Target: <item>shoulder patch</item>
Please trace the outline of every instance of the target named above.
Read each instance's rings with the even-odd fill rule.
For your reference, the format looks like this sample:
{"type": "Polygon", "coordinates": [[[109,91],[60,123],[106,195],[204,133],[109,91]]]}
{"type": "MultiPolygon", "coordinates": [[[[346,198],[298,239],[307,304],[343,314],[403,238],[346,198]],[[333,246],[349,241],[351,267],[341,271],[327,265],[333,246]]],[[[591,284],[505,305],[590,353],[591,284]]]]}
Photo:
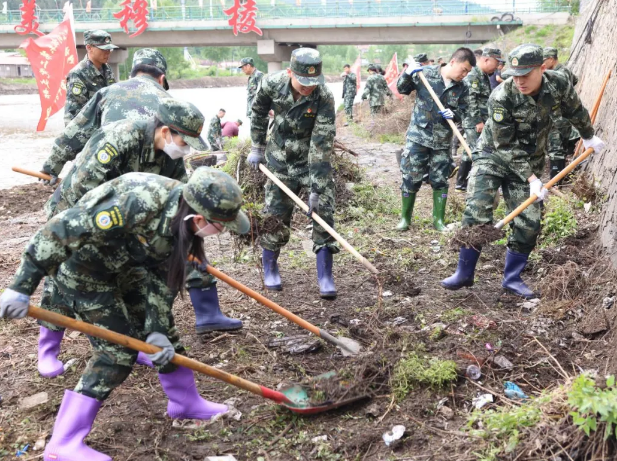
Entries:
{"type": "Polygon", "coordinates": [[[477,82],[479,81],[475,80],[472,83],[472,88],[478,88],[479,83],[477,82]]]}
{"type": "Polygon", "coordinates": [[[496,108],[493,113],[493,117],[494,121],[498,122],[502,122],[504,119],[504,110],[501,108],[496,108]]]}
{"type": "Polygon", "coordinates": [[[108,230],[117,227],[122,227],[124,224],[124,219],[118,207],[115,206],[109,209],[101,211],[97,213],[94,219],[95,225],[99,228],[103,230],[108,230]]]}
{"type": "Polygon", "coordinates": [[[84,84],[79,81],[77,81],[72,84],[72,90],[71,90],[74,95],[79,95],[83,93],[86,89],[84,84]]]}
{"type": "Polygon", "coordinates": [[[118,155],[117,149],[111,143],[106,143],[101,150],[97,151],[97,160],[102,164],[106,164],[110,162],[113,158],[118,155]]]}

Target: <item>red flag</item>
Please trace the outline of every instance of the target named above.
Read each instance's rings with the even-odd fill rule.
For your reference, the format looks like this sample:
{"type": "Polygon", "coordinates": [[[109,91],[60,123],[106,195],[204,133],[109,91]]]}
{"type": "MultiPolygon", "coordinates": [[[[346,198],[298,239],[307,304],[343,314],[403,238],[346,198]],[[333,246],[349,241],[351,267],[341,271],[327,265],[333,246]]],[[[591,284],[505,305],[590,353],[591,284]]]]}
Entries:
{"type": "Polygon", "coordinates": [[[74,36],[69,19],[66,19],[48,34],[34,40],[29,38],[19,46],[25,50],[37,82],[41,103],[42,112],[36,131],[43,131],[50,116],[54,114],[64,107],[66,96],[66,77],[70,71],[78,62],[74,36]]]}
{"type": "Polygon", "coordinates": [[[398,65],[397,60],[397,53],[394,54],[389,64],[386,69],[385,78],[388,84],[388,86],[392,92],[394,96],[400,100],[404,98],[397,90],[397,82],[399,75],[398,65]]]}
{"type": "Polygon", "coordinates": [[[361,83],[361,58],[359,55],[358,57],[354,63],[351,67],[351,72],[355,73],[357,80],[357,91],[361,90],[360,89],[361,83]]]}

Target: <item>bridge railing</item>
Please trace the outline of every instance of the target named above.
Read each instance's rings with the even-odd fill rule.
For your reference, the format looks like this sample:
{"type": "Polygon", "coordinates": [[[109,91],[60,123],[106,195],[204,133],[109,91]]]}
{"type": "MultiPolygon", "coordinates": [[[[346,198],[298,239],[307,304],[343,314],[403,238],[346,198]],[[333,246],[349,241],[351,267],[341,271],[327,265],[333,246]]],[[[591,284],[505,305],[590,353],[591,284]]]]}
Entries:
{"type": "MultiPolygon", "coordinates": [[[[495,0],[495,6],[482,5],[469,0],[339,0],[296,0],[295,4],[285,3],[258,3],[257,19],[333,18],[423,16],[431,17],[450,16],[470,16],[470,22],[482,22],[495,21],[506,22],[517,21],[519,15],[541,13],[570,12],[570,7],[559,3],[541,3],[534,0],[495,0]]],[[[205,1],[203,7],[197,5],[185,6],[166,6],[155,9],[149,8],[149,21],[213,21],[227,19],[223,11],[231,6],[231,1],[229,6],[223,7],[215,0],[216,4],[211,6],[205,1]]],[[[121,9],[79,9],[74,9],[75,21],[79,23],[98,22],[118,22],[113,14],[121,9]]],[[[61,10],[37,9],[39,24],[56,23],[62,21],[64,15],[61,10]]],[[[17,10],[10,10],[5,14],[0,13],[0,23],[18,25],[21,20],[21,12],[17,10]]]]}

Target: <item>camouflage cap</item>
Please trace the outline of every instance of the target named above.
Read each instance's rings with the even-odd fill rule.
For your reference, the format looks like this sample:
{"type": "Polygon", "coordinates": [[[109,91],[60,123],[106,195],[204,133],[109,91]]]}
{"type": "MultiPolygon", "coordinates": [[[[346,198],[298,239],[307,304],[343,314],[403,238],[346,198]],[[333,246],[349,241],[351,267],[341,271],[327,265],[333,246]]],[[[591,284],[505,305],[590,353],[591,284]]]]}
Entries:
{"type": "Polygon", "coordinates": [[[414,56],[414,60],[418,63],[424,63],[429,61],[428,57],[426,53],[420,53],[414,56]]]}
{"type": "Polygon", "coordinates": [[[368,71],[372,71],[376,72],[377,70],[377,66],[373,64],[369,64],[367,69],[368,71]]]}
{"type": "Polygon", "coordinates": [[[545,47],[543,50],[543,57],[544,59],[553,58],[557,59],[558,57],[558,52],[557,48],[553,47],[545,47]]]}
{"type": "Polygon", "coordinates": [[[107,32],[103,30],[89,30],[84,32],[84,41],[85,45],[91,45],[103,50],[111,50],[119,48],[118,46],[112,44],[112,40],[111,35],[107,32]]]}
{"type": "Polygon", "coordinates": [[[250,229],[250,222],[245,213],[241,211],[242,201],[242,192],[236,181],[226,173],[210,167],[199,167],[194,171],[183,190],[183,198],[193,209],[208,221],[222,224],[227,228],[239,234],[247,234],[250,229]]]}
{"type": "Polygon", "coordinates": [[[535,68],[540,67],[543,63],[543,52],[542,47],[534,44],[524,44],[517,47],[510,52],[509,59],[509,67],[504,73],[507,77],[514,76],[525,76],[535,68]]]}
{"type": "Polygon", "coordinates": [[[316,49],[308,48],[298,48],[292,52],[290,63],[290,68],[293,73],[301,85],[306,86],[315,86],[324,83],[324,78],[322,74],[322,60],[320,54],[316,49]]]}
{"type": "Polygon", "coordinates": [[[249,57],[244,57],[246,58],[242,58],[240,62],[240,66],[237,68],[242,68],[243,66],[248,64],[254,67],[254,62],[253,58],[249,57]]]}
{"type": "MultiPolygon", "coordinates": [[[[146,65],[154,67],[160,70],[163,74],[167,74],[167,64],[166,60],[159,50],[149,48],[145,48],[141,49],[138,49],[134,54],[133,58],[132,69],[139,65],[146,65]]],[[[165,90],[169,90],[169,86],[166,78],[165,77],[163,86],[165,90]]]]}
{"type": "Polygon", "coordinates": [[[179,133],[182,138],[185,142],[196,150],[200,151],[204,151],[208,149],[207,145],[200,136],[204,123],[204,116],[193,104],[175,99],[171,98],[166,98],[161,100],[158,110],[158,116],[159,120],[171,129],[179,133]]]}
{"type": "Polygon", "coordinates": [[[244,122],[240,119],[237,119],[237,123],[238,125],[242,125],[243,123],[244,122]]]}
{"type": "Polygon", "coordinates": [[[492,57],[498,60],[499,61],[503,61],[502,57],[502,53],[500,49],[496,48],[486,47],[482,49],[482,56],[485,57],[492,57]]]}

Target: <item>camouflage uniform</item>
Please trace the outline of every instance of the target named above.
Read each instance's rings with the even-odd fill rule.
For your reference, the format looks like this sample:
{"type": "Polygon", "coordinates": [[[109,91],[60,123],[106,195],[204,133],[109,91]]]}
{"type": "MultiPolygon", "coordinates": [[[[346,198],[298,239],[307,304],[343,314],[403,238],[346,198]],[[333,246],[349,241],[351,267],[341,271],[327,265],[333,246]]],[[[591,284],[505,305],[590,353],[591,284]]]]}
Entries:
{"type": "MultiPolygon", "coordinates": [[[[247,116],[250,119],[252,112],[252,106],[256,96],[258,90],[261,84],[262,79],[264,76],[263,72],[262,72],[257,69],[255,67],[253,73],[249,76],[247,86],[247,116]]],[[[240,69],[245,65],[249,64],[254,67],[254,62],[252,58],[243,58],[240,63],[240,69]]]]}
{"type": "Polygon", "coordinates": [[[222,129],[220,119],[216,114],[210,121],[208,130],[207,139],[210,146],[210,151],[217,151],[221,150],[222,142],[222,129]]]}
{"type": "Polygon", "coordinates": [[[353,105],[355,97],[357,93],[357,78],[355,73],[351,72],[345,76],[343,84],[343,95],[345,112],[348,120],[349,121],[353,120],[353,105]]]}
{"type": "MultiPolygon", "coordinates": [[[[551,127],[551,115],[555,114],[565,117],[587,138],[591,138],[594,134],[589,115],[569,81],[560,72],[546,71],[543,75],[541,88],[537,98],[521,94],[516,87],[512,78],[506,80],[490,96],[488,106],[489,119],[476,146],[463,219],[463,227],[492,223],[493,217],[493,200],[501,185],[508,212],[514,209],[529,197],[530,191],[528,180],[533,174],[540,178],[544,168],[544,156],[551,127]]],[[[508,247],[517,253],[528,254],[534,249],[540,229],[541,211],[540,203],[534,203],[525,209],[511,224],[512,232],[509,238],[508,247]]],[[[516,49],[528,55],[541,54],[541,49],[534,45],[522,45],[516,49]]],[[[510,61],[519,64],[518,59],[511,54],[510,61]]],[[[521,66],[528,68],[522,61],[521,66]]]]}
{"type": "MultiPolygon", "coordinates": [[[[266,146],[265,155],[268,169],[296,194],[303,188],[308,188],[309,192],[319,194],[319,214],[330,226],[334,225],[335,196],[330,157],[333,147],[335,132],[335,112],[333,95],[324,83],[320,83],[309,96],[302,96],[295,102],[292,93],[291,80],[286,70],[265,76],[254,103],[251,132],[253,146],[261,147],[266,146]],[[266,138],[268,123],[268,112],[272,108],[275,114],[272,133],[266,145],[266,138]]],[[[288,243],[290,236],[289,228],[293,211],[294,203],[286,194],[270,181],[266,183],[265,211],[281,219],[285,225],[285,229],[274,234],[266,234],[261,236],[261,247],[275,252],[288,243]]],[[[313,222],[313,249],[316,254],[321,248],[327,247],[332,254],[339,251],[334,240],[318,223],[313,222]]],[[[312,75],[321,75],[321,62],[312,65],[306,65],[306,73],[312,75]]],[[[307,60],[314,57],[306,56],[307,60]]]]}
{"type": "MultiPolygon", "coordinates": [[[[224,212],[226,221],[241,222],[243,230],[248,226],[248,220],[238,212],[241,202],[241,193],[237,184],[226,174],[224,180],[217,176],[217,187],[204,189],[201,176],[196,178],[197,171],[187,185],[171,179],[144,173],[130,173],[106,183],[87,193],[76,206],[57,215],[35,234],[25,250],[11,288],[26,295],[33,293],[44,276],[53,276],[58,286],[56,302],[72,312],[80,320],[143,340],[152,332],[162,333],[169,338],[178,353],[183,353],[171,310],[176,294],[167,287],[166,262],[173,248],[175,238],[171,229],[172,220],[176,214],[182,197],[194,208],[189,194],[196,190],[218,210],[224,212]],[[237,200],[222,199],[222,194],[233,189],[237,200]]],[[[89,338],[95,351],[74,391],[102,401],[128,377],[137,357],[137,351],[94,338],[89,338]]],[[[158,370],[168,374],[177,368],[171,363],[158,370]]],[[[212,174],[210,169],[199,169],[201,174],[212,174]]],[[[197,208],[198,213],[208,216],[207,211],[197,208]]]]}
{"type": "MultiPolygon", "coordinates": [[[[411,76],[403,72],[398,79],[397,86],[399,93],[409,95],[412,91],[416,91],[416,102],[408,130],[406,135],[407,139],[405,148],[402,154],[400,167],[403,178],[401,189],[403,193],[414,193],[420,190],[423,175],[428,171],[431,184],[434,190],[447,189],[449,176],[452,168],[451,162],[450,145],[453,134],[449,126],[439,113],[439,109],[417,74],[411,76]]],[[[454,113],[453,121],[458,122],[462,120],[467,109],[468,90],[467,86],[463,81],[457,82],[452,80],[446,89],[440,70],[442,66],[424,66],[423,71],[424,75],[446,109],[451,109],[454,113]]]]}
{"type": "Polygon", "coordinates": [[[386,96],[392,96],[392,92],[389,88],[385,79],[381,74],[375,73],[369,76],[366,83],[365,89],[362,96],[362,100],[368,99],[371,111],[371,115],[375,115],[380,114],[385,103],[386,96]]]}
{"type": "MultiPolygon", "coordinates": [[[[99,90],[116,82],[112,69],[109,65],[103,64],[100,70],[96,68],[87,56],[71,70],[67,76],[66,81],[66,85],[67,91],[64,112],[64,121],[66,126],[75,117],[82,108],[99,90]]],[[[100,30],[86,31],[84,35],[86,45],[94,46],[103,50],[112,50],[119,47],[111,44],[111,37],[107,32],[100,30]]]]}

